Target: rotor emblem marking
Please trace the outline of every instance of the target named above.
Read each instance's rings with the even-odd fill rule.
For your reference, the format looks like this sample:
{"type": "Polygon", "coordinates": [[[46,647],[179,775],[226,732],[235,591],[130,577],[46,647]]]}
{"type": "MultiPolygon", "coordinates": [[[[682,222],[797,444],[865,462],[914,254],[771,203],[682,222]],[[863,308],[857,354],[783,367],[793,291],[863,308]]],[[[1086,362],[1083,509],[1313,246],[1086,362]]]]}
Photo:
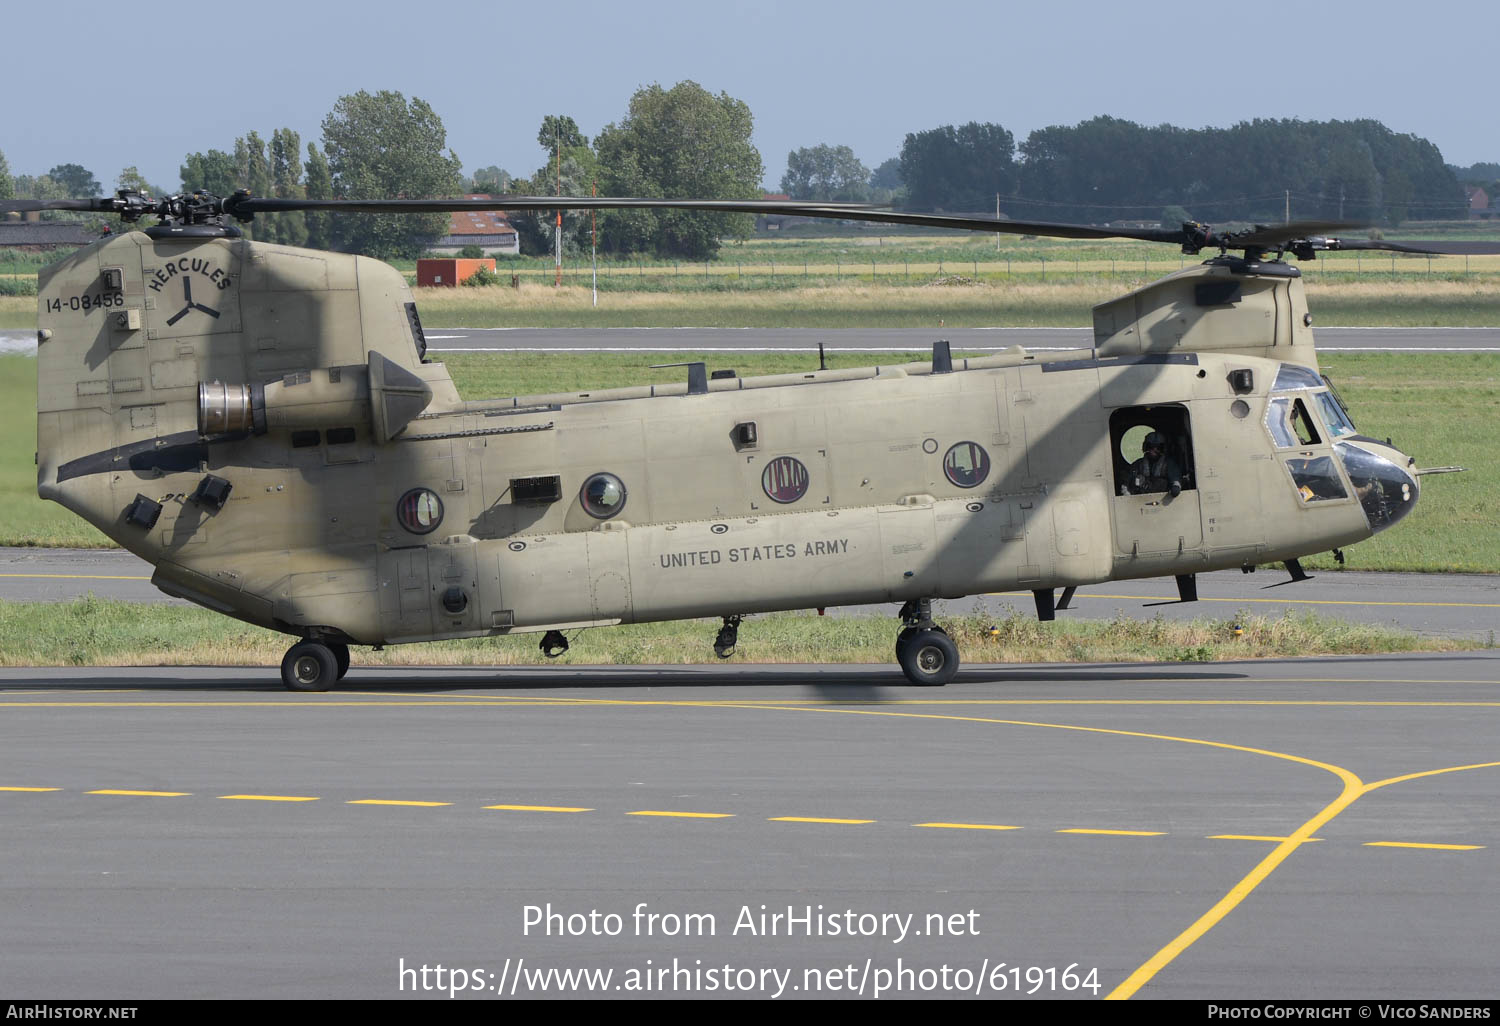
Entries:
{"type": "Polygon", "coordinates": [[[774,501],[783,504],[795,502],[806,493],[809,483],[809,474],[807,468],[796,458],[789,456],[781,456],[769,462],[762,474],[762,484],[765,494],[774,501]]]}

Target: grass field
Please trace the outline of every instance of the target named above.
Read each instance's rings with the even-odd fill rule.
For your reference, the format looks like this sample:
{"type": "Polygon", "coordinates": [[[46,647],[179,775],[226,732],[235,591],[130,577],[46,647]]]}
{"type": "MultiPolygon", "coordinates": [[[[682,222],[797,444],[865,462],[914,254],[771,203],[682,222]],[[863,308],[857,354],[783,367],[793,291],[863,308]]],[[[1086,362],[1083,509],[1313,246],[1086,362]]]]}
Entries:
{"type": "MultiPolygon", "coordinates": [[[[435,328],[466,327],[718,326],[759,327],[1083,326],[1090,323],[1090,307],[1198,261],[1158,245],[1130,242],[1087,242],[965,235],[863,235],[840,239],[760,238],[723,247],[719,259],[706,263],[603,259],[599,265],[599,306],[592,305],[592,277],[587,256],[566,258],[564,285],[555,289],[550,259],[508,258],[500,262],[501,277],[518,274],[520,287],[424,289],[417,292],[424,323],[435,328]]],[[[1423,257],[1414,255],[1338,252],[1300,264],[1319,325],[1425,325],[1486,326],[1500,324],[1500,255],[1423,257]]],[[[0,330],[33,330],[36,325],[36,298],[0,295],[0,330]]],[[[35,263],[7,265],[19,281],[35,282],[35,263]]],[[[414,261],[395,264],[411,275],[414,261]]]]}
{"type": "MultiPolygon", "coordinates": [[[[1343,392],[1361,432],[1387,438],[1427,466],[1464,465],[1468,473],[1424,478],[1422,499],[1413,514],[1395,528],[1346,550],[1349,569],[1500,573],[1500,453],[1493,426],[1500,418],[1500,354],[1335,354],[1324,357],[1323,366],[1343,392]]],[[[681,368],[652,370],[652,364],[702,359],[712,367],[732,366],[742,375],[788,372],[812,367],[811,356],[800,353],[686,354],[498,354],[448,354],[445,361],[465,398],[595,389],[619,384],[680,381],[681,368]]],[[[55,504],[41,501],[35,494],[35,359],[22,356],[0,356],[0,429],[9,443],[0,450],[0,545],[88,546],[108,545],[105,537],[55,504]]],[[[831,354],[830,367],[861,366],[871,361],[867,354],[831,354]]],[[[882,354],[886,363],[924,359],[924,354],[882,354]]],[[[1310,559],[1311,566],[1332,566],[1328,556],[1310,559]]]]}
{"type": "MultiPolygon", "coordinates": [[[[416,290],[424,324],[435,328],[531,326],[536,327],[798,327],[839,329],[933,327],[1047,326],[1082,327],[1092,324],[1091,307],[1150,281],[1144,278],[1120,282],[1091,278],[1079,281],[1042,282],[1038,280],[973,283],[951,279],[944,285],[838,284],[782,289],[687,288],[667,291],[600,292],[598,308],[592,306],[589,288],[525,283],[518,290],[506,287],[416,290]]],[[[1493,280],[1308,283],[1309,305],[1319,326],[1500,326],[1500,278],[1493,280]]]]}
{"type": "MultiPolygon", "coordinates": [[[[1380,626],[1351,624],[1310,614],[1270,618],[1240,614],[1225,619],[1194,621],[1138,620],[1037,622],[1031,612],[999,607],[990,613],[943,620],[946,629],[962,648],[964,662],[1191,662],[1315,655],[1455,650],[1474,646],[1469,642],[1422,637],[1380,626]]],[[[0,666],[143,665],[277,665],[288,646],[288,637],[193,607],[139,605],[90,597],[59,605],[0,602],[0,666]]],[[[755,663],[893,663],[893,624],[887,618],[820,618],[808,615],[774,614],[750,618],[741,631],[735,661],[755,663]]],[[[571,650],[555,662],[566,664],[612,663],[626,665],[717,663],[710,646],[718,620],[698,620],[574,632],[571,650]]],[[[531,665],[545,662],[533,635],[354,650],[355,665],[531,665]]]]}

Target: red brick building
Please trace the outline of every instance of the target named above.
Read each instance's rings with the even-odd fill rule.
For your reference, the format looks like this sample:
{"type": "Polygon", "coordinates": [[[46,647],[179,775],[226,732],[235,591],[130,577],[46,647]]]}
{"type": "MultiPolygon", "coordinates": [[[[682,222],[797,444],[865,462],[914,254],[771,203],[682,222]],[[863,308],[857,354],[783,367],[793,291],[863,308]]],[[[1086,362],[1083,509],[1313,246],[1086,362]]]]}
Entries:
{"type": "MultiPolygon", "coordinates": [[[[431,252],[451,255],[468,246],[477,246],[485,253],[519,254],[518,234],[508,221],[503,211],[455,211],[450,214],[449,234],[438,240],[431,248],[431,252]]],[[[467,199],[489,199],[488,195],[468,195],[467,199]]]]}

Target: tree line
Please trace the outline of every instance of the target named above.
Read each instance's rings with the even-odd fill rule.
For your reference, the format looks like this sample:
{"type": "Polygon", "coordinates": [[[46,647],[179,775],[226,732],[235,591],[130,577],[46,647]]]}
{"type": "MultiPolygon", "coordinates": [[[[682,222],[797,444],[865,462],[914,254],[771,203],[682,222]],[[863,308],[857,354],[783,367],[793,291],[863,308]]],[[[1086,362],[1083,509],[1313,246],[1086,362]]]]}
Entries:
{"type": "Polygon", "coordinates": [[[1184,129],[1169,125],[1149,127],[1103,115],[1078,124],[1037,129],[1019,144],[1005,127],[991,123],[942,126],[906,135],[898,158],[869,173],[846,147],[817,146],[791,152],[781,188],[796,200],[894,202],[906,210],[1002,214],[1015,219],[1103,224],[1118,221],[1279,221],[1286,217],[1396,225],[1406,221],[1465,217],[1464,189],[1433,143],[1413,135],[1399,135],[1374,120],[1312,122],[1289,119],[1244,122],[1228,128],[1184,129]]]}

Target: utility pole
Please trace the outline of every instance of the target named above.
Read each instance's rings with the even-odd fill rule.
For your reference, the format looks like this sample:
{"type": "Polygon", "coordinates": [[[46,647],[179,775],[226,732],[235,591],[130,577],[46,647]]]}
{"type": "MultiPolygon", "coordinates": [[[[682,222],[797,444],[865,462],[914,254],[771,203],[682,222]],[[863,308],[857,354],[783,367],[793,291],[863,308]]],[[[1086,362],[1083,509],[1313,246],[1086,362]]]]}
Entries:
{"type": "MultiPolygon", "coordinates": [[[[560,287],[562,279],[562,263],[561,259],[562,241],[562,212],[560,207],[556,212],[555,253],[555,287],[560,287]]],[[[561,198],[560,167],[560,132],[556,138],[556,147],[557,159],[556,168],[557,196],[561,198]]]]}
{"type": "MultiPolygon", "coordinates": [[[[590,211],[591,223],[591,257],[593,288],[592,293],[592,305],[597,308],[597,234],[596,211],[592,207],[590,211]]],[[[591,195],[597,199],[597,181],[592,184],[591,195]]]]}
{"type": "Polygon", "coordinates": [[[1284,224],[1290,224],[1290,210],[1289,189],[1285,191],[1285,205],[1284,224]]]}

